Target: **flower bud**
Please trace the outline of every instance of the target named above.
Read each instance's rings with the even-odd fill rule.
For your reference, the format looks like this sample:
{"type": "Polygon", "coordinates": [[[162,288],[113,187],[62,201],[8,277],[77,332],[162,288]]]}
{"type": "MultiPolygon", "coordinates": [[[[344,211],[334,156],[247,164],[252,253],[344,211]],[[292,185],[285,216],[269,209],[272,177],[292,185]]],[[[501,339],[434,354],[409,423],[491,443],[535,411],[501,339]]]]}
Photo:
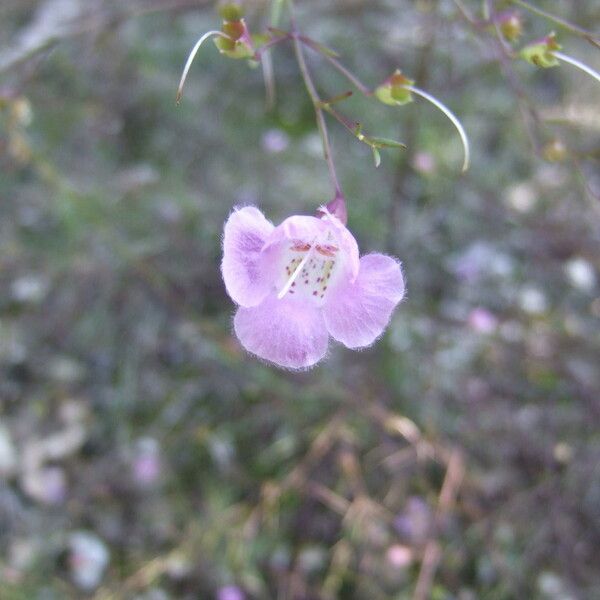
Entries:
{"type": "Polygon", "coordinates": [[[406,89],[406,86],[413,85],[414,81],[409,79],[403,75],[398,68],[394,73],[379,86],[375,89],[375,95],[382,103],[390,105],[403,105],[412,102],[413,98],[410,90],[406,89]]]}
{"type": "Polygon", "coordinates": [[[252,58],[255,54],[254,44],[244,19],[240,18],[236,20],[224,20],[222,30],[227,37],[218,37],[213,40],[215,44],[221,53],[231,58],[237,59],[252,58]]]}
{"type": "Polygon", "coordinates": [[[519,54],[526,61],[536,66],[544,68],[554,67],[559,65],[559,61],[554,55],[554,51],[561,50],[562,47],[556,42],[556,37],[554,32],[553,32],[541,39],[530,43],[522,48],[519,54]]]}
{"type": "Polygon", "coordinates": [[[563,162],[567,157],[568,152],[566,147],[564,143],[559,139],[554,139],[543,146],[542,151],[542,155],[544,159],[550,162],[563,162]]]}
{"type": "Polygon", "coordinates": [[[509,10],[501,13],[496,16],[496,21],[502,33],[506,39],[512,42],[518,40],[521,36],[523,32],[523,20],[521,14],[518,12],[513,10],[509,10]]]}
{"type": "Polygon", "coordinates": [[[321,209],[317,211],[317,217],[323,217],[328,213],[334,216],[344,225],[346,225],[348,220],[348,216],[346,204],[344,197],[339,193],[329,202],[325,206],[326,211],[321,209]]]}
{"type": "Polygon", "coordinates": [[[236,3],[228,3],[219,7],[219,13],[223,20],[231,22],[240,21],[244,15],[244,10],[242,6],[236,3]]]}

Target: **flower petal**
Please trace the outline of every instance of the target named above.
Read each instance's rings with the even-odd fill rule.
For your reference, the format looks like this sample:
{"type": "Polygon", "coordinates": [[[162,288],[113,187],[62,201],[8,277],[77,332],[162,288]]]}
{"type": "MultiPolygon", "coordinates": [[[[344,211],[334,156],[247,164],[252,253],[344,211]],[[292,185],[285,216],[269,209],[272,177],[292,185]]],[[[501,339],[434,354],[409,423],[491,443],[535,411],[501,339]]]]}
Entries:
{"type": "Polygon", "coordinates": [[[258,306],[249,308],[240,307],[235,316],[234,323],[235,333],[246,350],[265,360],[290,369],[303,369],[314,365],[325,356],[328,344],[328,334],[321,311],[313,305],[293,299],[286,298],[279,300],[273,294],[258,306]]]}
{"type": "Polygon", "coordinates": [[[267,239],[273,231],[274,227],[257,208],[250,206],[234,210],[225,224],[223,247],[223,258],[221,268],[227,292],[235,302],[242,306],[254,306],[260,303],[272,289],[272,282],[266,271],[261,251],[267,239]]]}
{"type": "Polygon", "coordinates": [[[336,218],[330,215],[323,218],[319,218],[311,216],[295,215],[288,218],[275,228],[263,250],[266,255],[273,256],[280,252],[282,243],[297,240],[310,244],[326,241],[331,235],[341,251],[341,257],[344,266],[344,270],[349,272],[352,279],[356,278],[359,268],[359,250],[356,240],[347,228],[336,218]]]}
{"type": "Polygon", "coordinates": [[[331,227],[334,232],[334,236],[340,245],[346,259],[346,267],[350,274],[353,281],[355,280],[359,272],[360,265],[358,245],[353,235],[339,219],[333,215],[326,213],[324,220],[328,221],[331,227]]]}
{"type": "Polygon", "coordinates": [[[324,316],[328,331],[334,338],[350,348],[358,348],[370,345],[382,334],[389,321],[394,308],[404,296],[404,282],[399,262],[390,257],[380,254],[370,254],[361,258],[359,274],[354,282],[346,280],[331,290],[324,308],[324,316]]]}
{"type": "Polygon", "coordinates": [[[312,216],[298,215],[294,215],[286,219],[279,225],[275,228],[269,238],[266,249],[276,246],[283,242],[298,240],[311,243],[326,233],[328,229],[327,224],[322,220],[312,216]]]}

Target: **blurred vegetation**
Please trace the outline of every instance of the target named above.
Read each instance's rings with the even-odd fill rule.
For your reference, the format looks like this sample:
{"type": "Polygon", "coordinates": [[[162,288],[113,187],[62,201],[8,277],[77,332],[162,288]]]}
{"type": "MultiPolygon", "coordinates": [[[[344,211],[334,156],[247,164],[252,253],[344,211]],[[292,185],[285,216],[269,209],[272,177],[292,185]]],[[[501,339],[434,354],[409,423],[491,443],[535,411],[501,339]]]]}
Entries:
{"type": "MultiPolygon", "coordinates": [[[[409,292],[382,341],[360,354],[336,346],[324,363],[308,373],[288,374],[245,355],[231,331],[232,307],[219,273],[221,226],[234,204],[258,204],[275,223],[297,212],[310,214],[331,195],[312,109],[288,43],[272,50],[277,88],[276,107],[266,111],[262,71],[222,57],[210,43],[196,59],[180,107],[173,103],[181,68],[198,35],[220,25],[212,3],[156,1],[2,0],[0,18],[0,598],[105,598],[332,599],[590,599],[600,597],[600,385],[599,84],[567,65],[545,70],[501,57],[493,29],[471,25],[452,0],[296,2],[300,30],[340,52],[346,64],[373,88],[398,67],[454,109],[470,134],[474,156],[470,172],[460,177],[461,147],[450,123],[422,100],[397,109],[355,95],[338,107],[374,134],[403,140],[408,150],[382,150],[383,166],[375,170],[369,150],[332,121],[333,148],[349,209],[349,224],[364,251],[386,251],[402,259],[409,292]]],[[[522,9],[526,42],[556,29],[565,52],[599,69],[600,51],[581,37],[522,9]]],[[[598,3],[545,1],[536,5],[592,30],[600,28],[598,3]]],[[[310,53],[308,61],[323,97],[333,97],[350,87],[322,58],[310,53]]],[[[248,2],[248,23],[257,32],[269,24],[269,2],[248,2]]],[[[464,0],[459,6],[481,19],[481,2],[464,0]]]]}

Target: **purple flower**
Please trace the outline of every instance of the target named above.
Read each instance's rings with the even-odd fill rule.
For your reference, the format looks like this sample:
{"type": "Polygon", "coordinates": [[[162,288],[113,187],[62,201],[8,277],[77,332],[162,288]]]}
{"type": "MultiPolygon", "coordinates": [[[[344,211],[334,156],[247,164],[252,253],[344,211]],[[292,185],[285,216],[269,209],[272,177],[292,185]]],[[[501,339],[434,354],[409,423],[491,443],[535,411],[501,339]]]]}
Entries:
{"type": "Polygon", "coordinates": [[[493,333],[496,329],[498,325],[498,320],[495,315],[486,309],[481,307],[477,307],[471,311],[468,317],[468,323],[470,327],[478,333],[487,334],[493,333]]]}
{"type": "Polygon", "coordinates": [[[278,154],[286,150],[289,144],[289,138],[285,132],[279,129],[270,129],[263,134],[261,142],[263,149],[267,152],[273,154],[278,154]]]}
{"type": "Polygon", "coordinates": [[[421,497],[415,496],[410,496],[407,501],[404,510],[394,520],[394,527],[401,537],[416,544],[421,544],[425,542],[430,532],[432,524],[432,515],[430,507],[421,497]]]}
{"type": "Polygon", "coordinates": [[[229,585],[219,589],[217,593],[217,600],[245,600],[245,595],[239,587],[231,585],[229,585]]]}
{"type": "Polygon", "coordinates": [[[404,283],[399,261],[381,254],[370,254],[360,258],[357,244],[353,236],[339,220],[324,209],[322,218],[307,216],[291,216],[276,228],[256,207],[245,207],[233,211],[225,225],[222,271],[228,293],[239,306],[234,321],[236,335],[247,350],[261,358],[286,368],[299,369],[311,367],[322,359],[327,351],[329,335],[349,348],[369,347],[383,332],[394,309],[404,296],[404,283]]]}

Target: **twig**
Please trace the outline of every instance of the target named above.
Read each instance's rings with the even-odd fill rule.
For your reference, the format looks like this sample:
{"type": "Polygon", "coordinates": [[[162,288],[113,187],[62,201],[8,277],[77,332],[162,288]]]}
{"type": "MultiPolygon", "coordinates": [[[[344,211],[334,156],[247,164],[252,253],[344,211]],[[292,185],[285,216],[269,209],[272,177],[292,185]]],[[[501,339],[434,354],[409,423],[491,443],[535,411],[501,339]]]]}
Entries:
{"type": "Polygon", "coordinates": [[[468,10],[463,4],[461,0],[453,0],[454,3],[464,19],[474,26],[479,28],[479,21],[472,16],[468,10]]]}
{"type": "MultiPolygon", "coordinates": [[[[538,115],[536,107],[533,105],[512,67],[511,56],[507,54],[505,49],[500,39],[496,36],[492,36],[497,48],[497,60],[501,70],[509,86],[517,98],[518,107],[524,124],[526,133],[530,142],[532,149],[536,156],[540,156],[540,144],[537,138],[536,128],[540,123],[540,119],[538,115]]],[[[463,13],[464,18],[472,27],[475,32],[480,36],[484,34],[481,24],[463,13]]]]}
{"type": "Polygon", "coordinates": [[[505,38],[505,37],[498,22],[495,8],[493,0],[484,0],[488,12],[501,48],[503,53],[506,57],[512,57],[513,53],[512,49],[510,45],[505,38]]]}
{"type": "MultiPolygon", "coordinates": [[[[435,517],[436,530],[441,529],[455,502],[464,474],[464,462],[461,452],[456,449],[451,452],[447,465],[446,473],[439,496],[437,509],[435,517]]],[[[427,600],[430,596],[430,592],[438,565],[442,556],[441,546],[437,539],[430,539],[426,545],[417,582],[413,596],[413,600],[427,600]]]]}
{"type": "Polygon", "coordinates": [[[293,40],[295,53],[305,86],[313,103],[318,127],[321,137],[324,156],[328,166],[330,176],[334,189],[336,197],[342,195],[341,189],[332,155],[331,145],[323,112],[322,101],[317,92],[309,72],[304,56],[301,43],[296,32],[293,32],[293,40]]]}
{"type": "Polygon", "coordinates": [[[567,20],[552,14],[537,7],[524,0],[511,0],[511,2],[520,6],[525,9],[554,23],[576,34],[581,36],[596,47],[600,48],[600,34],[598,33],[587,30],[567,20]]]}
{"type": "Polygon", "coordinates": [[[366,96],[371,96],[373,93],[368,86],[364,84],[339,61],[339,60],[327,53],[322,51],[314,41],[304,36],[299,36],[300,41],[319,54],[323,57],[337,70],[345,77],[362,93],[366,96]]]}
{"type": "Polygon", "coordinates": [[[142,16],[156,12],[163,12],[187,9],[197,9],[207,4],[210,0],[174,0],[170,2],[133,2],[124,7],[122,12],[114,13],[107,10],[91,11],[79,17],[72,19],[65,18],[60,13],[60,9],[51,1],[41,5],[36,14],[32,23],[26,26],[18,36],[18,41],[14,43],[7,49],[0,52],[0,74],[4,73],[16,68],[67,39],[103,29],[116,22],[115,20],[121,21],[142,16]]]}

